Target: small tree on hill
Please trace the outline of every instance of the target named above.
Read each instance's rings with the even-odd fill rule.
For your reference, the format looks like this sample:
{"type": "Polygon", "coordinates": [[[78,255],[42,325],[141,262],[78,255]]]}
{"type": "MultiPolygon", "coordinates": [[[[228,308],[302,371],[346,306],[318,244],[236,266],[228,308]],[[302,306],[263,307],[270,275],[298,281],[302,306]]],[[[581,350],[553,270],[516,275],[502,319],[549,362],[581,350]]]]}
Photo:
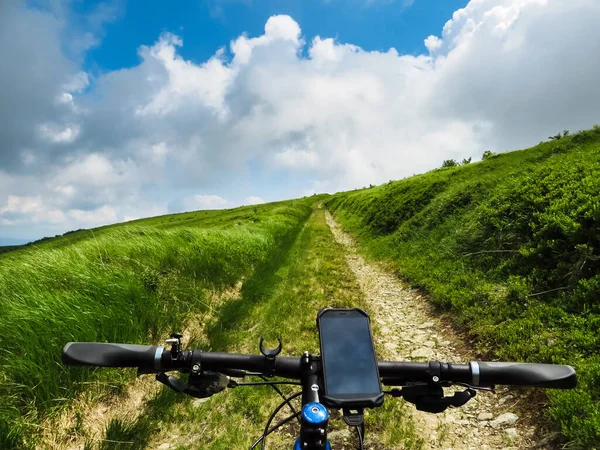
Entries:
{"type": "Polygon", "coordinates": [[[561,135],[560,131],[557,135],[551,136],[548,138],[551,140],[559,140],[570,135],[570,131],[568,130],[564,130],[561,135]]]}
{"type": "Polygon", "coordinates": [[[470,156],[468,159],[466,158],[463,159],[461,163],[461,165],[465,165],[470,164],[470,163],[472,159],[470,156]]]}
{"type": "Polygon", "coordinates": [[[442,168],[451,167],[455,167],[459,165],[457,161],[453,159],[443,160],[442,168]]]}
{"type": "Polygon", "coordinates": [[[495,152],[494,154],[491,150],[487,150],[485,151],[484,151],[482,156],[482,160],[485,160],[490,158],[494,156],[495,156],[495,152]]]}

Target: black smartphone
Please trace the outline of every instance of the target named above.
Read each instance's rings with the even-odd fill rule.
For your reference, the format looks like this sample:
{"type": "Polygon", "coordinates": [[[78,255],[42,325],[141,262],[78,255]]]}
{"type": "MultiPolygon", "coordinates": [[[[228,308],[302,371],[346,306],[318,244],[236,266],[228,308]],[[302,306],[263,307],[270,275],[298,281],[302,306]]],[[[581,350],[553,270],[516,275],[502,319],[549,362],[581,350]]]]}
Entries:
{"type": "Polygon", "coordinates": [[[317,316],[317,326],[319,331],[324,387],[324,395],[321,399],[323,405],[334,408],[373,408],[379,406],[383,403],[383,396],[371,331],[369,317],[365,311],[356,309],[325,309],[320,311],[317,316]]]}

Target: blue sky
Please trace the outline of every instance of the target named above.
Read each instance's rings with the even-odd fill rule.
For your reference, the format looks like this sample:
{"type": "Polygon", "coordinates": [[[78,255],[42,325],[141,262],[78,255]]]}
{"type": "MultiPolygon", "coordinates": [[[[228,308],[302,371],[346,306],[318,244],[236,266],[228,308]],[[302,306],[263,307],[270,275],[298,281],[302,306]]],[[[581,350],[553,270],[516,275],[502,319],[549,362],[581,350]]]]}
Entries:
{"type": "MultiPolygon", "coordinates": [[[[299,1],[295,0],[244,1],[226,0],[171,2],[160,0],[135,0],[115,6],[120,11],[115,22],[105,25],[105,36],[99,46],[88,52],[85,65],[91,69],[112,70],[135,65],[139,62],[135,50],[141,44],[151,45],[162,32],[172,32],[182,37],[185,45],[180,53],[184,58],[197,62],[205,61],[220,47],[226,46],[230,40],[245,32],[252,37],[263,33],[265,23],[271,15],[288,14],[298,22],[307,37],[321,36],[336,37],[339,41],[356,44],[367,50],[386,50],[393,46],[401,53],[417,54],[425,51],[424,40],[427,36],[438,33],[453,12],[467,4],[466,0],[417,0],[410,5],[404,1],[322,0],[299,1]]],[[[78,5],[81,12],[92,11],[97,3],[85,1],[78,5]]]]}
{"type": "Polygon", "coordinates": [[[444,159],[479,158],[485,149],[500,152],[533,145],[562,129],[585,129],[598,122],[600,59],[589,56],[600,54],[600,3],[596,0],[413,0],[334,0],[294,1],[212,0],[171,2],[154,0],[5,0],[0,2],[0,143],[0,242],[23,241],[136,218],[197,209],[224,208],[357,188],[409,176],[438,167],[444,159]]]}

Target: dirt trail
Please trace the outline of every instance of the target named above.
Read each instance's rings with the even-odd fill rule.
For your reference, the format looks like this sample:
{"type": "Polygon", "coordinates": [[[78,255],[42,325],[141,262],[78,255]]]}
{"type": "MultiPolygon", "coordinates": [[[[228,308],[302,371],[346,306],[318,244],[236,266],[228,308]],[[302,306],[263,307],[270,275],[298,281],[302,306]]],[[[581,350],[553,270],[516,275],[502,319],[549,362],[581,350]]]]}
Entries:
{"type": "MultiPolygon", "coordinates": [[[[336,241],[345,247],[347,263],[356,276],[371,310],[378,342],[383,342],[383,355],[386,359],[416,361],[436,360],[459,362],[467,362],[473,358],[463,348],[465,343],[437,318],[425,298],[416,291],[405,286],[397,277],[375,264],[368,263],[357,254],[353,239],[341,229],[328,211],[326,219],[336,241]]],[[[533,437],[534,429],[524,425],[510,407],[515,404],[515,397],[506,390],[498,390],[496,394],[481,392],[461,408],[450,408],[441,414],[431,414],[418,411],[411,405],[409,409],[412,413],[419,436],[424,439],[426,449],[512,449],[534,448],[533,437]]]]}

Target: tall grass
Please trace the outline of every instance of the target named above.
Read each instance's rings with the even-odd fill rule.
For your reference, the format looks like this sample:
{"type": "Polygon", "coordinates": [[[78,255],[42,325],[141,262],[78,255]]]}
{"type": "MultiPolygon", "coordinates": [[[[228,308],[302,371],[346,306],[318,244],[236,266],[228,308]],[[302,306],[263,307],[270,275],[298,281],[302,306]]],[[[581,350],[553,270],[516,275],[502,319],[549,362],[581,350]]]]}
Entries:
{"type": "Polygon", "coordinates": [[[224,289],[247,277],[277,254],[279,246],[297,232],[310,213],[315,198],[219,212],[199,212],[157,218],[89,231],[82,231],[0,256],[0,448],[29,448],[35,445],[38,433],[37,426],[42,417],[67,402],[91,380],[110,379],[113,383],[120,379],[117,371],[70,370],[60,363],[60,350],[67,341],[92,341],[146,343],[156,340],[167,331],[180,328],[186,314],[211,308],[208,292],[224,289]]]}
{"type": "Polygon", "coordinates": [[[440,169],[404,180],[365,190],[337,194],[325,202],[346,228],[356,234],[368,255],[393,261],[400,274],[416,285],[428,291],[435,302],[453,312],[457,322],[471,331],[480,351],[504,359],[573,364],[579,372],[580,385],[576,391],[548,391],[550,402],[549,414],[573,445],[585,448],[599,447],[600,442],[600,131],[598,127],[526,150],[496,155],[482,162],[455,168],[440,169]]]}

